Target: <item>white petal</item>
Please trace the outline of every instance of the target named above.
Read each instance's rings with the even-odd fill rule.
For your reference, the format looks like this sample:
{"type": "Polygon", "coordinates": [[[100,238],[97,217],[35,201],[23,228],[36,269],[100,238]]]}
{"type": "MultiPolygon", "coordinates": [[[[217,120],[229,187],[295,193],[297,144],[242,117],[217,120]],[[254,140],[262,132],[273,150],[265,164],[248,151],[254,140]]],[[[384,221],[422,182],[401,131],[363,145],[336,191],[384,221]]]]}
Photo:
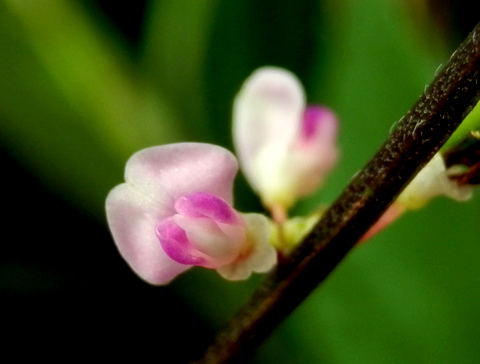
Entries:
{"type": "Polygon", "coordinates": [[[263,273],[268,271],[276,265],[277,261],[277,253],[275,249],[270,243],[270,234],[271,236],[270,222],[266,216],[259,214],[252,213],[250,214],[242,214],[246,222],[248,239],[251,247],[247,255],[241,257],[231,264],[221,267],[217,269],[218,273],[224,278],[230,280],[243,280],[248,278],[252,272],[263,273]]]}
{"type": "Polygon", "coordinates": [[[432,159],[414,178],[397,199],[397,202],[408,209],[416,209],[421,207],[427,203],[432,198],[440,195],[444,195],[458,201],[464,201],[469,199],[472,195],[472,187],[467,185],[463,186],[459,186],[454,180],[449,179],[444,161],[441,155],[438,152],[432,159]]]}
{"type": "Polygon", "coordinates": [[[300,123],[305,105],[305,98],[303,88],[295,75],[284,69],[273,67],[264,67],[253,73],[245,82],[235,100],[233,112],[233,133],[235,146],[244,172],[249,182],[256,191],[260,190],[261,180],[258,176],[258,167],[253,165],[256,157],[262,149],[271,145],[280,145],[286,150],[291,146],[299,131],[300,123]]]}

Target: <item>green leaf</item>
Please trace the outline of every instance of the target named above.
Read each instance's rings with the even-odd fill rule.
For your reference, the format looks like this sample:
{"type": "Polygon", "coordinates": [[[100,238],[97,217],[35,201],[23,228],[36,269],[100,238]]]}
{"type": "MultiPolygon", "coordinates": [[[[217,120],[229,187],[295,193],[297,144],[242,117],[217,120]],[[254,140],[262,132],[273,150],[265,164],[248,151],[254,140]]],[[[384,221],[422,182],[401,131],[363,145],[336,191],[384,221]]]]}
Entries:
{"type": "Polygon", "coordinates": [[[6,0],[0,6],[0,84],[0,129],[3,140],[10,150],[15,153],[49,185],[75,203],[94,212],[98,216],[103,215],[103,201],[108,190],[122,179],[123,166],[128,156],[138,149],[157,144],[172,142],[181,139],[181,133],[173,113],[162,100],[135,71],[133,66],[114,42],[103,34],[79,5],[72,1],[50,0],[35,2],[6,0]]]}
{"type": "Polygon", "coordinates": [[[205,101],[205,84],[204,71],[208,50],[212,21],[217,5],[218,0],[200,0],[196,1],[182,0],[174,1],[152,1],[149,9],[146,30],[146,34],[143,46],[143,66],[158,90],[168,96],[170,102],[176,106],[185,125],[188,125],[188,136],[194,140],[212,141],[211,132],[208,127],[208,116],[205,101]]]}

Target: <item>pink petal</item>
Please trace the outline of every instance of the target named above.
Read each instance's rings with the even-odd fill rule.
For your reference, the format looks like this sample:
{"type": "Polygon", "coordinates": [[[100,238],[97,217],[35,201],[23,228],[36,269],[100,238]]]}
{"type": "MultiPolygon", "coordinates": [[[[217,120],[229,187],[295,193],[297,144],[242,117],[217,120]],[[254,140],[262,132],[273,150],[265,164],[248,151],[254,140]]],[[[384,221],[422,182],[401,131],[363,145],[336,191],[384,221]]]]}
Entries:
{"type": "Polygon", "coordinates": [[[297,189],[298,197],[304,196],[313,192],[321,186],[325,177],[336,164],[338,159],[339,154],[337,144],[338,122],[337,118],[334,113],[327,108],[315,105],[307,107],[305,111],[302,126],[302,132],[291,155],[292,157],[291,164],[292,172],[296,169],[298,176],[297,189]]]}
{"type": "Polygon", "coordinates": [[[115,242],[120,253],[135,273],[149,283],[159,285],[168,283],[179,274],[190,268],[192,266],[180,264],[167,256],[159,243],[155,233],[155,227],[159,220],[159,216],[164,214],[158,208],[158,204],[136,188],[127,184],[122,184],[113,188],[107,197],[106,204],[106,210],[108,223],[115,242]]]}
{"type": "Polygon", "coordinates": [[[199,265],[210,268],[215,268],[229,263],[237,257],[241,249],[246,242],[245,227],[236,225],[227,225],[231,229],[223,229],[215,222],[211,219],[205,218],[192,218],[179,215],[175,215],[174,218],[175,223],[184,230],[188,239],[190,247],[198,252],[197,256],[201,255],[205,257],[205,262],[199,265]]]}
{"type": "Polygon", "coordinates": [[[182,215],[192,217],[207,217],[214,220],[214,221],[229,224],[242,224],[238,217],[238,213],[225,201],[218,197],[207,193],[195,193],[189,195],[183,196],[176,200],[175,205],[175,210],[182,215]]]}
{"type": "Polygon", "coordinates": [[[210,267],[217,267],[229,263],[237,257],[242,246],[246,241],[244,222],[239,213],[222,199],[216,196],[205,193],[197,193],[181,197],[175,202],[175,208],[178,213],[174,217],[175,222],[185,231],[191,245],[200,252],[205,255],[210,267]]]}
{"type": "Polygon", "coordinates": [[[252,164],[260,151],[268,145],[281,145],[285,148],[292,144],[298,132],[299,123],[302,118],[305,104],[305,98],[303,88],[295,75],[283,69],[274,67],[262,67],[249,77],[236,97],[233,112],[233,133],[235,145],[243,171],[254,189],[258,191],[262,182],[257,175],[252,164]]]}
{"type": "Polygon", "coordinates": [[[167,255],[172,259],[179,263],[189,265],[203,266],[205,264],[205,260],[197,250],[192,247],[184,230],[175,222],[173,217],[162,220],[156,227],[156,234],[160,244],[167,255]]]}
{"type": "Polygon", "coordinates": [[[162,205],[167,215],[175,214],[174,203],[179,197],[198,192],[209,193],[220,197],[232,204],[233,181],[238,169],[236,159],[232,153],[221,147],[209,144],[195,143],[178,143],[148,148],[135,153],[127,162],[125,174],[126,181],[141,190],[162,205]]]}
{"type": "Polygon", "coordinates": [[[310,143],[314,143],[318,145],[332,145],[336,140],[338,129],[338,122],[334,113],[329,109],[325,107],[317,105],[311,105],[305,109],[301,126],[301,139],[305,144],[310,143]]]}

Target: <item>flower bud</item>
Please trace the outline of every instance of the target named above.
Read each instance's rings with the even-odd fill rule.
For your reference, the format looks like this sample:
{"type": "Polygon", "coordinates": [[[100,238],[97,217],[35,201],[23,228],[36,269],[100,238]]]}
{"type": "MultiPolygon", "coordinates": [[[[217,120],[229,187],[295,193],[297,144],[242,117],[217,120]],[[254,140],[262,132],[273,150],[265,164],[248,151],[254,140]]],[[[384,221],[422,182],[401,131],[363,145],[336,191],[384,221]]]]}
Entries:
{"type": "Polygon", "coordinates": [[[313,192],[322,185],[324,178],[337,161],[338,155],[336,140],[338,125],[337,118],[329,109],[319,106],[305,106],[305,97],[303,89],[297,78],[287,70],[273,67],[264,67],[253,73],[245,82],[235,100],[233,114],[233,130],[234,142],[242,169],[251,186],[260,196],[264,205],[272,211],[286,211],[300,198],[313,192]]]}

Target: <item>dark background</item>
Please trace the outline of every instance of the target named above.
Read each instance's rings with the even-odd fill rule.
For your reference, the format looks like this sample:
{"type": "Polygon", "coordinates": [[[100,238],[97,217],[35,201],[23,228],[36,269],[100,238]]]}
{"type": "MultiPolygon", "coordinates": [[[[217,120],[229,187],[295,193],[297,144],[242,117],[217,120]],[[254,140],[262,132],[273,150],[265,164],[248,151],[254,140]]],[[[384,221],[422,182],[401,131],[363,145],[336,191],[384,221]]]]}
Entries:
{"type": "MultiPolygon", "coordinates": [[[[0,181],[3,212],[3,236],[0,248],[0,306],[3,312],[0,326],[7,335],[2,341],[4,352],[13,349],[21,356],[25,349],[50,358],[67,358],[81,356],[92,358],[107,357],[110,361],[130,356],[139,363],[147,358],[163,363],[184,362],[199,355],[215,334],[210,325],[201,321],[175,292],[168,288],[159,289],[148,285],[137,278],[119,257],[105,224],[85,214],[45,186],[11,154],[9,149],[0,147],[0,162],[4,171],[0,181]]],[[[84,4],[93,13],[122,34],[132,58],[136,58],[147,1],[117,3],[102,1],[89,1],[84,4]]],[[[439,29],[454,42],[469,32],[478,17],[461,2],[432,2],[431,7],[439,29]],[[449,9],[442,13],[438,9],[449,9]]]]}

